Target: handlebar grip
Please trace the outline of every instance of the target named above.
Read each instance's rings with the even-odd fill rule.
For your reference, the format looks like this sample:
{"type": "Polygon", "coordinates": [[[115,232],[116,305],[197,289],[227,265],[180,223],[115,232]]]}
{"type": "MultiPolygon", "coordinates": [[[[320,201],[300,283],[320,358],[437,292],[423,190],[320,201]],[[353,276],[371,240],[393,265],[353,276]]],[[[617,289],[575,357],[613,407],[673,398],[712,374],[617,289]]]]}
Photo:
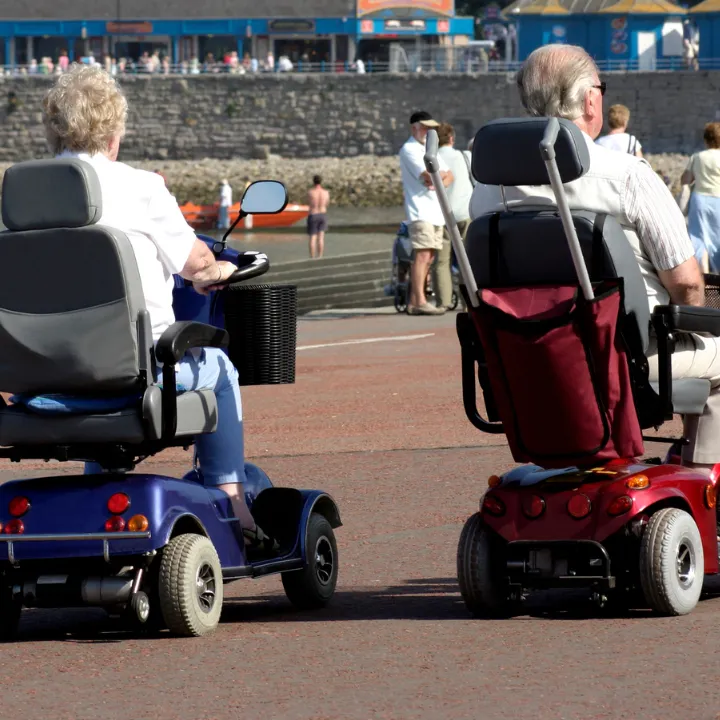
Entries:
{"type": "Polygon", "coordinates": [[[439,139],[436,130],[430,129],[427,134],[426,141],[426,151],[424,157],[424,163],[428,172],[432,173],[440,169],[437,160],[437,155],[439,147],[439,139]]]}
{"type": "Polygon", "coordinates": [[[236,262],[239,264],[245,260],[245,264],[239,267],[228,279],[225,284],[232,284],[247,280],[265,274],[270,268],[269,258],[264,253],[252,252],[247,252],[238,255],[236,262]]]}

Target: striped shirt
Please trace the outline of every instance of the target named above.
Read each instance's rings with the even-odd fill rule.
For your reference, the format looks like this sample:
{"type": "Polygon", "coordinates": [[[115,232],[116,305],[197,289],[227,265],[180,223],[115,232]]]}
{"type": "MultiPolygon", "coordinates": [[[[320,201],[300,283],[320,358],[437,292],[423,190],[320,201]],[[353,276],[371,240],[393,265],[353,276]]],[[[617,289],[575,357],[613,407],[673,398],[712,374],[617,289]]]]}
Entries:
{"type": "Polygon", "coordinates": [[[632,164],[626,175],[624,192],[621,196],[621,203],[628,220],[633,224],[644,249],[654,267],[659,271],[670,270],[695,256],[694,249],[688,234],[685,218],[664,182],[645,161],[632,164]]]}
{"type": "MultiPolygon", "coordinates": [[[[631,155],[620,154],[597,145],[590,137],[583,133],[590,153],[590,170],[586,175],[565,185],[570,209],[612,214],[626,229],[634,231],[651,268],[644,268],[644,272],[671,270],[695,255],[684,217],[667,186],[646,161],[631,155]]],[[[555,204],[551,188],[547,186],[505,187],[507,204],[510,209],[555,204]]],[[[477,183],[470,204],[470,218],[504,209],[499,187],[477,183]]]]}

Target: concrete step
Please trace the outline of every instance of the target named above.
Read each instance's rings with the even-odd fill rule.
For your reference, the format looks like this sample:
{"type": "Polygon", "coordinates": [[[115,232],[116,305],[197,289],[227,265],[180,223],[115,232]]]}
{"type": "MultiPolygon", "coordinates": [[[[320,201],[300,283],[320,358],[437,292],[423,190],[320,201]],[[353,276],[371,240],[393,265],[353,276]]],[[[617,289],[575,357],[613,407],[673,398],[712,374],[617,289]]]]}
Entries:
{"type": "Polygon", "coordinates": [[[389,245],[387,250],[356,253],[347,254],[316,259],[308,259],[289,261],[284,262],[273,265],[270,257],[271,267],[270,273],[276,270],[284,272],[289,271],[293,272],[311,269],[324,269],[347,264],[353,265],[363,262],[384,262],[390,265],[392,254],[392,247],[389,245]]]}
{"type": "Polygon", "coordinates": [[[364,290],[352,290],[339,295],[335,293],[317,296],[304,299],[298,296],[298,314],[303,314],[315,310],[322,309],[389,306],[393,304],[393,298],[385,296],[382,292],[375,292],[364,290]]]}
{"type": "Polygon", "coordinates": [[[350,287],[368,282],[375,283],[381,282],[383,286],[390,282],[390,274],[386,268],[380,270],[359,268],[350,272],[335,273],[317,277],[308,277],[302,276],[283,278],[272,277],[267,273],[267,282],[275,284],[292,284],[298,286],[298,291],[311,290],[328,286],[343,286],[350,287]]]}
{"type": "Polygon", "coordinates": [[[393,304],[393,298],[384,295],[384,287],[390,282],[392,253],[390,247],[388,250],[348,254],[314,260],[308,259],[287,262],[272,266],[269,272],[259,281],[274,284],[292,284],[298,287],[298,313],[302,314],[315,310],[339,308],[383,307],[393,304]]]}
{"type": "Polygon", "coordinates": [[[387,281],[378,279],[369,279],[361,282],[329,282],[318,286],[302,287],[298,287],[298,299],[307,299],[327,295],[342,296],[350,292],[382,293],[387,281]]]}
{"type": "Polygon", "coordinates": [[[294,268],[296,269],[271,268],[265,276],[268,282],[294,282],[302,280],[311,280],[324,281],[327,277],[348,276],[363,273],[373,272],[377,275],[383,275],[390,276],[392,269],[390,257],[383,261],[347,263],[326,268],[317,267],[304,269],[294,268]]]}

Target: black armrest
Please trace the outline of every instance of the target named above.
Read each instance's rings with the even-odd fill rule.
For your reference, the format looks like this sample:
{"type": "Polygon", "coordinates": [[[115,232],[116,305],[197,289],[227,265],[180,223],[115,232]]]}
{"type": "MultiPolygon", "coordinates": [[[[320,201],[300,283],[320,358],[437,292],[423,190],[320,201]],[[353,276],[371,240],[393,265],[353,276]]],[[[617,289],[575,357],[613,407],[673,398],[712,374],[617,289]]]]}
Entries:
{"type": "Polygon", "coordinates": [[[187,350],[192,348],[209,347],[223,348],[229,346],[229,336],[226,330],[202,323],[191,321],[180,321],[172,324],[162,335],[156,344],[156,358],[159,362],[173,364],[178,362],[185,354],[187,350]]]}
{"type": "Polygon", "coordinates": [[[162,335],[156,345],[156,361],[163,363],[162,382],[162,439],[169,442],[175,435],[177,427],[177,394],[175,366],[190,348],[212,347],[220,348],[229,346],[229,336],[226,330],[202,323],[190,321],[180,321],[172,324],[162,335]]]}
{"type": "Polygon", "coordinates": [[[653,316],[662,316],[666,328],[671,331],[690,332],[702,332],[720,336],[720,310],[714,308],[672,305],[656,306],[653,312],[653,316]]]}

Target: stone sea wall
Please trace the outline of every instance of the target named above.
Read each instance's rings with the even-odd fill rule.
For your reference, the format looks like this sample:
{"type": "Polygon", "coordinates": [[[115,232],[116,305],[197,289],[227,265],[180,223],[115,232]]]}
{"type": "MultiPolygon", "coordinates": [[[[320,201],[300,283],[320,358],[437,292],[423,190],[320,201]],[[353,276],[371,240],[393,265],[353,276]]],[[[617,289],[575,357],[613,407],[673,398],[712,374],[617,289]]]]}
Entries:
{"type": "MultiPolygon", "coordinates": [[[[266,158],[270,155],[300,158],[395,154],[406,137],[409,114],[422,108],[454,124],[463,143],[483,124],[497,117],[522,115],[513,74],[473,75],[311,74],[259,75],[175,76],[127,76],[120,79],[129,101],[130,114],[123,154],[128,159],[266,158]]],[[[702,123],[715,119],[720,110],[720,71],[607,74],[606,104],[622,102],[632,110],[632,128],[651,153],[692,152],[701,142],[702,123]]],[[[5,77],[0,77],[0,161],[25,158],[45,152],[40,113],[41,98],[51,79],[39,76],[5,77]]]]}
{"type": "MultiPolygon", "coordinates": [[[[238,190],[246,179],[279,178],[287,183],[292,201],[302,201],[314,173],[323,175],[337,205],[388,206],[401,204],[400,174],[395,155],[407,136],[407,120],[412,111],[423,108],[456,126],[459,142],[464,144],[482,124],[497,117],[522,115],[512,75],[443,76],[439,75],[324,75],[194,76],[133,76],[120,79],[130,105],[127,135],[121,150],[121,160],[163,172],[179,201],[213,202],[220,178],[227,177],[238,190]]],[[[688,153],[700,148],[702,123],[720,116],[720,72],[608,74],[607,103],[622,102],[632,108],[632,131],[638,135],[657,166],[676,180],[688,153]]],[[[40,111],[42,97],[49,84],[49,77],[0,77],[0,164],[47,155],[40,111]]]]}

